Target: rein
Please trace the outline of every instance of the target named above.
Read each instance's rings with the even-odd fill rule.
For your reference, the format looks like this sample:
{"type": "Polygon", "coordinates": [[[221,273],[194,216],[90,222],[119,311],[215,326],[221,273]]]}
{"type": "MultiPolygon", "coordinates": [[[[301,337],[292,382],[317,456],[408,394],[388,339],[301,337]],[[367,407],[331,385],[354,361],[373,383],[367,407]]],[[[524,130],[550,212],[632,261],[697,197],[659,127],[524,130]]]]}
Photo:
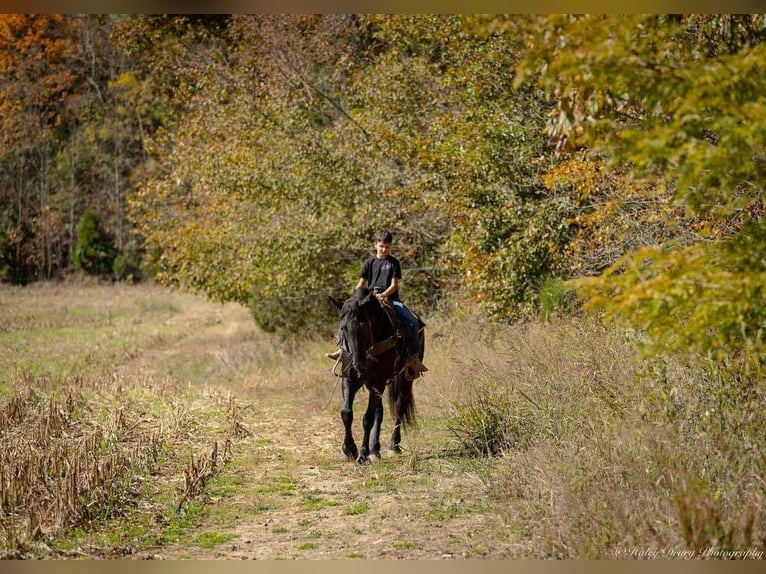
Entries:
{"type": "MultiPolygon", "coordinates": [[[[392,308],[390,310],[386,304],[379,302],[382,311],[385,319],[389,321],[394,329],[394,333],[387,338],[379,341],[370,346],[366,355],[369,359],[374,359],[379,355],[395,347],[399,338],[395,320],[392,318],[391,313],[395,313],[392,308]]],[[[372,341],[376,340],[372,333],[372,329],[370,326],[370,340],[372,341]]],[[[381,321],[379,327],[379,331],[382,331],[383,325],[383,321],[381,321]]]]}

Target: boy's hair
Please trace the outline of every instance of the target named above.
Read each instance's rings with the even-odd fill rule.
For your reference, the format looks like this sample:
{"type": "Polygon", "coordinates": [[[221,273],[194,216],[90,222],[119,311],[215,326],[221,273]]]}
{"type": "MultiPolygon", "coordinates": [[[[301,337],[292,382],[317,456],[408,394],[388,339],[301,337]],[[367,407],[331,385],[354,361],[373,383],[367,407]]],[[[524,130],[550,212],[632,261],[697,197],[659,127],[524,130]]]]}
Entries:
{"type": "Polygon", "coordinates": [[[392,243],[393,239],[392,233],[388,230],[384,229],[384,230],[377,231],[373,237],[373,243],[383,242],[384,243],[392,243]]]}

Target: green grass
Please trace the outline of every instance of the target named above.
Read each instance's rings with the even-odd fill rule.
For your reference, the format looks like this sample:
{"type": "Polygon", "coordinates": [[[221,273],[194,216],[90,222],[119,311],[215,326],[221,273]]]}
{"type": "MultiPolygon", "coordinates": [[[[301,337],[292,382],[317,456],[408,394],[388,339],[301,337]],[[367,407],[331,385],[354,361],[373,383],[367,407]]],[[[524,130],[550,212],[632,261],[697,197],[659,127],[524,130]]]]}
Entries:
{"type": "Polygon", "coordinates": [[[370,508],[369,504],[365,502],[362,502],[349,507],[345,508],[343,512],[344,515],[358,515],[365,514],[370,508]]]}
{"type": "Polygon", "coordinates": [[[194,543],[202,548],[212,548],[236,538],[236,535],[228,534],[224,534],[216,532],[203,532],[196,535],[194,539],[194,543]]]}
{"type": "Polygon", "coordinates": [[[304,496],[304,500],[302,504],[302,510],[306,512],[313,512],[331,507],[340,506],[340,502],[310,493],[306,493],[304,496]]]}
{"type": "Polygon", "coordinates": [[[254,492],[261,494],[278,494],[281,496],[294,496],[297,491],[297,487],[292,478],[288,476],[282,476],[271,479],[265,484],[260,484],[254,488],[254,492]]]}

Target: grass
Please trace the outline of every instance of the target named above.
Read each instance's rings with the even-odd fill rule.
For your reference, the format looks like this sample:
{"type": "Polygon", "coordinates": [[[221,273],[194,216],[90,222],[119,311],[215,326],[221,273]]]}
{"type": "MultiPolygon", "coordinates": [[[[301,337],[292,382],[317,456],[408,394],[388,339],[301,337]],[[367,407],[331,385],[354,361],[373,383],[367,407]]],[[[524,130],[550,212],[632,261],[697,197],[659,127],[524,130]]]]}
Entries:
{"type": "Polygon", "coordinates": [[[755,406],[765,396],[757,381],[735,381],[707,365],[682,365],[669,360],[648,362],[637,355],[629,339],[595,324],[567,319],[547,325],[533,324],[511,328],[497,336],[502,348],[487,345],[484,353],[463,348],[463,353],[478,358],[468,365],[470,376],[445,395],[453,416],[448,426],[465,453],[473,456],[492,455],[498,458],[477,474],[506,520],[534,544],[543,558],[600,558],[613,556],[614,549],[644,544],[685,548],[762,546],[766,540],[761,505],[765,500],[764,458],[760,451],[743,449],[741,444],[761,443],[763,435],[756,430],[764,421],[763,410],[755,406]]]}
{"type": "MultiPolygon", "coordinates": [[[[0,469],[17,468],[24,479],[0,491],[0,555],[7,557],[109,557],[162,555],[169,558],[532,558],[614,558],[620,548],[648,546],[694,551],[707,547],[736,551],[766,546],[764,400],[763,382],[733,378],[722,365],[642,359],[630,337],[588,320],[546,316],[546,321],[508,327],[488,324],[470,314],[429,317],[428,372],[415,386],[419,425],[403,432],[404,453],[361,467],[341,457],[340,399],[329,361],[323,358],[329,341],[281,342],[255,329],[245,308],[211,303],[150,285],[38,284],[23,289],[0,286],[0,469]]],[[[354,408],[358,430],[366,400],[363,391],[354,408]]],[[[383,433],[392,430],[387,413],[383,433]]]]}
{"type": "Polygon", "coordinates": [[[350,516],[363,514],[367,512],[370,508],[369,503],[362,502],[346,508],[344,509],[343,513],[350,516]]]}
{"type": "Polygon", "coordinates": [[[202,548],[213,548],[224,543],[236,538],[236,536],[231,534],[224,534],[216,532],[204,532],[195,536],[194,541],[196,544],[202,548]]]}

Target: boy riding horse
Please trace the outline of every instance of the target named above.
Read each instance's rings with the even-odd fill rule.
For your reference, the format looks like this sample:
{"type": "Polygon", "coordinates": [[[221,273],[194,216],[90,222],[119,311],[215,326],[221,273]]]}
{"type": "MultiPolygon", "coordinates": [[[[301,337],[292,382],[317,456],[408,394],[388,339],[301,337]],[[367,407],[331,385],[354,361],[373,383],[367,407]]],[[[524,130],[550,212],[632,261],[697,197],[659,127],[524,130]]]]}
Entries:
{"type": "MultiPolygon", "coordinates": [[[[419,377],[421,373],[429,370],[421,363],[420,356],[419,319],[399,298],[399,289],[402,277],[400,261],[391,254],[393,237],[391,231],[383,230],[376,233],[373,238],[374,247],[376,252],[375,256],[368,259],[363,265],[356,288],[366,287],[373,291],[382,305],[392,305],[397,314],[406,328],[408,347],[408,356],[405,366],[406,372],[413,378],[419,377]]],[[[334,352],[325,355],[330,358],[337,360],[342,352],[338,349],[334,352]]]]}

